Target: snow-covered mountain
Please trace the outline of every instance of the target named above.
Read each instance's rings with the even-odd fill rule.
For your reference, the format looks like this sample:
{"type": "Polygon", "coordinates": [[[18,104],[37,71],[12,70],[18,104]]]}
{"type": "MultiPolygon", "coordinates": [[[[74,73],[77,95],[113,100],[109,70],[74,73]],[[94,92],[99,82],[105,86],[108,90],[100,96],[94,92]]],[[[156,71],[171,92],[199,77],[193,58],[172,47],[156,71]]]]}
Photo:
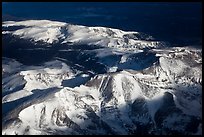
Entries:
{"type": "Polygon", "coordinates": [[[36,52],[43,51],[43,53],[53,50],[53,47],[63,45],[64,48],[54,48],[55,51],[49,61],[45,61],[36,65],[30,65],[24,64],[24,60],[18,58],[14,59],[6,57],[7,51],[2,60],[2,104],[3,109],[2,126],[2,134],[29,134],[54,135],[58,134],[73,135],[79,134],[86,135],[94,135],[117,134],[121,135],[135,134],[156,135],[177,134],[188,135],[195,134],[202,135],[202,50],[189,47],[167,47],[164,42],[156,41],[150,36],[137,32],[127,32],[116,29],[101,27],[91,27],[81,26],[60,22],[44,20],[31,20],[18,22],[12,21],[3,22],[3,37],[9,37],[16,40],[10,44],[15,44],[17,39],[19,41],[29,40],[30,42],[25,49],[15,48],[21,53],[26,53],[35,50],[36,52]],[[49,44],[50,47],[45,49],[46,46],[39,41],[49,44]],[[30,46],[33,42],[36,47],[30,46]]]}
{"type": "Polygon", "coordinates": [[[90,27],[78,25],[74,25],[62,22],[53,21],[45,20],[30,20],[26,21],[19,21],[21,22],[9,21],[3,22],[3,28],[21,27],[19,29],[10,31],[7,30],[2,32],[2,34],[11,34],[15,36],[19,36],[21,38],[26,39],[30,39],[36,42],[40,41],[48,43],[60,42],[61,43],[83,44],[94,45],[98,45],[106,47],[115,47],[123,49],[121,50],[129,49],[127,50],[133,49],[151,47],[157,47],[162,46],[162,42],[155,41],[152,37],[147,35],[141,34],[138,32],[128,32],[117,29],[101,27],[90,27]]]}

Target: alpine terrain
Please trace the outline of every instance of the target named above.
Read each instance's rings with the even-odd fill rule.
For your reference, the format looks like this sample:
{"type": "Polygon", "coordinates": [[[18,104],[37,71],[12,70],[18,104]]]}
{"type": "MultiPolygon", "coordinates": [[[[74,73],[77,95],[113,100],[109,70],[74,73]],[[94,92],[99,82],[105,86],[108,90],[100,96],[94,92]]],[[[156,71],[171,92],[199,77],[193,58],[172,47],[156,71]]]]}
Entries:
{"type": "Polygon", "coordinates": [[[165,41],[160,41],[147,34],[141,32],[127,31],[111,28],[103,27],[91,27],[48,20],[25,20],[23,21],[4,21],[2,24],[2,41],[3,46],[2,69],[2,135],[31,135],[35,134],[42,135],[129,135],[135,134],[140,135],[202,135],[202,49],[185,46],[176,47],[165,41]]]}

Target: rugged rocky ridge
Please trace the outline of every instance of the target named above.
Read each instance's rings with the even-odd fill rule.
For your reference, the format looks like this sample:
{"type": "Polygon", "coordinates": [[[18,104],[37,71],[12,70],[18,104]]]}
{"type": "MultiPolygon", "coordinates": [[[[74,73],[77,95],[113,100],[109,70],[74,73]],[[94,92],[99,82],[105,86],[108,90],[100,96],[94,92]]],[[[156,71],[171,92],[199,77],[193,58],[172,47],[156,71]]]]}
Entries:
{"type": "MultiPolygon", "coordinates": [[[[2,134],[21,134],[28,135],[32,134],[51,135],[59,134],[72,135],[80,134],[85,135],[123,134],[152,135],[172,135],[179,134],[183,135],[202,134],[202,54],[201,50],[190,47],[152,47],[148,49],[141,47],[134,51],[132,49],[132,44],[127,51],[121,50],[118,46],[110,48],[106,42],[106,47],[93,49],[84,49],[76,48],[81,52],[75,58],[56,55],[55,57],[36,66],[26,65],[10,58],[3,58],[2,71],[2,84],[3,88],[2,95],[2,105],[3,109],[2,126],[2,134]],[[93,70],[95,62],[103,66],[93,70]],[[92,66],[89,65],[91,59],[92,61],[92,66]],[[96,71],[102,69],[103,67],[104,71],[96,71]]],[[[38,21],[34,22],[29,21],[27,22],[6,22],[7,26],[23,25],[27,24],[28,34],[33,28],[43,25],[43,22],[38,21]]],[[[58,27],[66,24],[47,21],[47,26],[42,26],[43,32],[47,32],[46,28],[58,27]]],[[[72,29],[75,34],[82,30],[89,34],[90,28],[84,27],[78,30],[78,26],[74,26],[72,29]]],[[[124,34],[128,40],[139,38],[136,34],[124,34]]],[[[152,38],[144,35],[139,37],[148,42],[152,38]]],[[[109,32],[112,38],[115,34],[109,32]]],[[[29,38],[29,35],[22,33],[22,34],[29,38]]],[[[105,34],[99,31],[98,35],[105,34]]],[[[117,32],[125,33],[116,29],[117,32]]]]}

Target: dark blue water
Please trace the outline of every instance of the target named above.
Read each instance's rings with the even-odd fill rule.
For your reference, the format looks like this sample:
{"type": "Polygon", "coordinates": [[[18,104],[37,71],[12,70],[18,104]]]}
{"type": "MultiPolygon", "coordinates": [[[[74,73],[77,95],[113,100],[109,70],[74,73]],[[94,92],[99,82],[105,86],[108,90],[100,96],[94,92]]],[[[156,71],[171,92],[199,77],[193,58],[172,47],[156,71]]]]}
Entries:
{"type": "Polygon", "coordinates": [[[146,33],[151,35],[157,39],[167,41],[173,44],[181,46],[190,45],[202,45],[202,3],[197,2],[176,3],[146,2],[102,2],[47,2],[7,2],[3,4],[3,16],[4,20],[8,20],[19,19],[23,20],[26,19],[48,19],[69,22],[74,24],[78,24],[90,26],[102,26],[116,28],[124,30],[137,31],[146,33]]]}

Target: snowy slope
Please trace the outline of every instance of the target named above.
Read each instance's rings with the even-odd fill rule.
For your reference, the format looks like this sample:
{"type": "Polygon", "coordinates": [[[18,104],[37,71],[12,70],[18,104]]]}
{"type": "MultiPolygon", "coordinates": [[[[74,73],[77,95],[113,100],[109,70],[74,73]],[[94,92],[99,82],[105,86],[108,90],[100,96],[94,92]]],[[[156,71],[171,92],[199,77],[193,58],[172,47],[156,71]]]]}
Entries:
{"type": "Polygon", "coordinates": [[[102,27],[90,27],[77,25],[67,24],[69,23],[60,22],[45,20],[28,20],[26,21],[21,21],[17,22],[13,21],[9,21],[3,22],[3,27],[7,28],[12,27],[16,27],[20,26],[21,28],[11,31],[2,31],[2,34],[11,34],[15,36],[19,36],[20,38],[33,40],[35,42],[42,41],[48,43],[54,43],[58,42],[63,43],[84,44],[97,45],[106,47],[119,48],[124,50],[141,49],[146,48],[157,47],[162,46],[162,43],[154,40],[151,36],[143,36],[138,32],[128,32],[117,29],[102,27]]]}
{"type": "MultiPolygon", "coordinates": [[[[44,54],[48,56],[49,51],[56,50],[48,61],[46,60],[36,65],[25,65],[19,58],[13,59],[6,57],[2,57],[2,135],[18,134],[19,135],[31,135],[35,134],[40,135],[113,135],[175,135],[179,134],[186,135],[202,134],[202,50],[189,47],[163,47],[164,43],[156,41],[151,37],[138,32],[127,32],[113,28],[80,26],[61,22],[45,20],[29,20],[20,22],[11,21],[3,22],[3,37],[10,35],[15,36],[14,45],[16,40],[29,40],[36,43],[37,49],[23,46],[19,49],[13,50],[11,52],[31,55],[32,52],[44,54]],[[62,48],[38,48],[42,41],[51,45],[57,43],[62,48]],[[102,46],[97,48],[89,48],[90,44],[92,46],[102,46]],[[80,47],[85,45],[87,48],[80,47]]],[[[43,60],[40,55],[39,60],[43,60]]]]}
{"type": "MultiPolygon", "coordinates": [[[[73,88],[60,86],[63,79],[49,77],[45,74],[55,73],[52,75],[56,76],[64,71],[70,70],[65,64],[56,70],[56,68],[60,62],[53,61],[42,67],[35,68],[19,72],[27,82],[23,90],[32,91],[38,98],[30,100],[28,105],[24,107],[18,107],[10,112],[10,117],[5,117],[5,122],[12,118],[17,119],[8,124],[6,123],[1,134],[172,134],[176,133],[189,134],[196,134],[200,122],[201,125],[202,113],[202,103],[201,99],[202,93],[202,78],[201,63],[192,64],[190,56],[194,57],[195,59],[200,59],[199,52],[193,49],[178,51],[179,47],[163,50],[163,55],[158,52],[162,51],[151,51],[159,53],[159,63],[141,71],[129,70],[125,70],[118,72],[96,75],[89,81],[85,85],[77,86],[73,88]],[[52,87],[58,87],[58,91],[49,92],[49,95],[46,95],[47,91],[43,91],[42,89],[50,89],[52,87]],[[42,73],[41,82],[29,75],[37,75],[37,72],[42,73]],[[44,86],[43,79],[47,81],[54,80],[53,84],[44,86]],[[191,127],[192,121],[196,122],[195,127],[191,127]],[[18,112],[18,115],[12,115],[13,111],[18,112]],[[55,68],[47,68],[53,64],[55,68]],[[192,129],[186,129],[190,126],[192,129]],[[42,90],[37,91],[37,88],[42,90]],[[171,57],[175,54],[174,58],[171,57]]],[[[12,98],[11,94],[8,98],[12,98]]]]}

